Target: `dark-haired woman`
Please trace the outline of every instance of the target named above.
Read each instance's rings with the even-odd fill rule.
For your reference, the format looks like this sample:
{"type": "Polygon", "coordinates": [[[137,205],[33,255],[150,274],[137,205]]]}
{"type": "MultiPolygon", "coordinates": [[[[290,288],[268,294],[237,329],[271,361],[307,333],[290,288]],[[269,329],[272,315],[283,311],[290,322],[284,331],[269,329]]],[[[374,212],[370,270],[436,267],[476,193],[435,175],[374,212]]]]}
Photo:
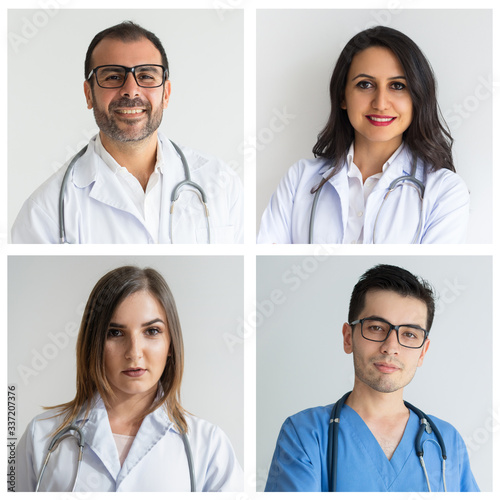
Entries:
{"type": "Polygon", "coordinates": [[[243,489],[242,472],[227,436],[217,427],[186,412],[179,403],[184,361],[182,334],[174,298],[162,276],[154,270],[126,266],[107,273],[95,286],[87,302],[77,341],[77,391],[73,401],[52,408],[32,421],[20,441],[17,450],[17,491],[238,491],[243,489]],[[83,443],[84,447],[80,462],[80,447],[83,443]]]}
{"type": "Polygon", "coordinates": [[[393,29],[379,26],[362,32],[353,37],[342,51],[334,69],[330,85],[331,111],[329,119],[313,149],[315,160],[301,160],[292,167],[280,183],[263,216],[258,239],[259,243],[459,243],[465,242],[469,208],[469,193],[463,181],[455,172],[452,157],[452,139],[445,125],[441,120],[436,97],[436,85],[431,67],[417,45],[403,33],[393,29]]]}

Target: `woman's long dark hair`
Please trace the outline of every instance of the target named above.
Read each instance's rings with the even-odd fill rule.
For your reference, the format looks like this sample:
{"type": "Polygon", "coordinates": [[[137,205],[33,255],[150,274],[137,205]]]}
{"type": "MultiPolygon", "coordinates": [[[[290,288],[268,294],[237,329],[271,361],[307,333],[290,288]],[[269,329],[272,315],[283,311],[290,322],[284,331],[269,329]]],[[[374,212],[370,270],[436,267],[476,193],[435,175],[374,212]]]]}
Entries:
{"type": "MultiPolygon", "coordinates": [[[[346,160],[348,150],[354,138],[354,130],[348,119],[347,111],[341,108],[341,102],[344,98],[348,72],[354,56],[358,53],[370,47],[385,47],[392,51],[402,64],[413,106],[413,118],[409,127],[403,134],[403,138],[412,153],[429,165],[431,170],[445,168],[455,172],[452,156],[452,146],[453,140],[439,109],[436,96],[436,84],[432,68],[420,49],[409,37],[394,29],[382,26],[378,26],[361,32],[354,36],[347,44],[340,55],[333,72],[330,84],[331,113],[326,125],[319,135],[313,150],[315,156],[330,159],[334,167],[330,177],[336,174],[346,160]]],[[[318,186],[313,191],[317,190],[318,186]]]]}

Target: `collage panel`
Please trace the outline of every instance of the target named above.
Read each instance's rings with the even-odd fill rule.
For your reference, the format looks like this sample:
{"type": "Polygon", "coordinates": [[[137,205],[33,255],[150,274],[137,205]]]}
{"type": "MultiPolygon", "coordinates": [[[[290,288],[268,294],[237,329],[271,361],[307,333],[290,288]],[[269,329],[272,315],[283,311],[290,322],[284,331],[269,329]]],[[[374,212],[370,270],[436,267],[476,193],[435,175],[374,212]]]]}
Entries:
{"type": "Polygon", "coordinates": [[[241,148],[243,140],[243,12],[238,9],[221,19],[213,9],[63,9],[40,26],[40,10],[12,9],[8,10],[8,68],[9,106],[8,127],[8,225],[11,243],[97,243],[102,244],[197,243],[243,243],[243,158],[241,148]],[[28,100],[35,78],[38,98],[28,100]]]}
{"type": "Polygon", "coordinates": [[[237,321],[243,314],[243,259],[239,257],[133,257],[85,256],[63,257],[11,256],[8,260],[9,271],[8,385],[16,400],[17,429],[7,445],[16,449],[15,491],[223,491],[243,491],[243,345],[227,344],[226,337],[236,329],[237,321]],[[43,465],[51,445],[52,453],[44,470],[43,465]],[[78,448],[83,445],[83,458],[80,465],[78,448]]]}
{"type": "Polygon", "coordinates": [[[492,9],[399,9],[262,9],[257,12],[257,179],[256,220],[259,244],[285,243],[350,244],[464,243],[492,244],[492,128],[493,122],[492,9]]]}
{"type": "Polygon", "coordinates": [[[495,418],[493,403],[492,257],[438,256],[334,256],[261,256],[257,263],[257,325],[257,491],[433,491],[493,491],[492,465],[495,418]]]}

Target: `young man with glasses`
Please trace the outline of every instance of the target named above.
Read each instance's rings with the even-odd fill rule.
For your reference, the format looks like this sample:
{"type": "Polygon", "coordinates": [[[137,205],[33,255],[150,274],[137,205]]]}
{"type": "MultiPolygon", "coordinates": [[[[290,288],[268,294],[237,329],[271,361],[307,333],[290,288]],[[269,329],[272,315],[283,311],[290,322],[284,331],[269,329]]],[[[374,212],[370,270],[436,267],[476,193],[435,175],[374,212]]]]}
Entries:
{"type": "Polygon", "coordinates": [[[192,150],[178,147],[157,131],[168,103],[170,92],[168,60],[160,40],[151,32],[132,22],[124,22],[96,34],[86,54],[84,91],[88,108],[93,110],[100,133],[92,139],[70,171],[66,165],[33,193],[23,206],[12,228],[12,242],[20,243],[243,243],[243,206],[241,181],[233,171],[216,159],[192,150]]]}
{"type": "Polygon", "coordinates": [[[334,405],[308,409],[288,418],[281,428],[268,477],[265,491],[479,491],[470,467],[467,451],[460,435],[450,424],[437,418],[428,416],[403,400],[403,388],[408,385],[423,362],[429,346],[429,333],[433,320],[435,308],[433,291],[429,284],[401,268],[388,265],[379,265],[367,271],[359,280],[352,292],[347,323],[343,325],[344,352],[353,355],[355,377],[354,388],[334,405]]]}

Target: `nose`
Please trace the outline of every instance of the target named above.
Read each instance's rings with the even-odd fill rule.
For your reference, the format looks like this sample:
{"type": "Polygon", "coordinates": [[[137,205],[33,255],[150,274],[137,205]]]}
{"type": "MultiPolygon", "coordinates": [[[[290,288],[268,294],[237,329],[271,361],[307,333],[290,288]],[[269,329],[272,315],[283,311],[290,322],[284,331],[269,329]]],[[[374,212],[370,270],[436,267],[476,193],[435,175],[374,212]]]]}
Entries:
{"type": "Polygon", "coordinates": [[[383,88],[378,88],[375,93],[372,103],[373,108],[379,110],[383,110],[388,109],[390,105],[389,102],[389,97],[386,90],[383,88]]]}
{"type": "Polygon", "coordinates": [[[380,351],[384,353],[392,355],[399,353],[401,347],[398,340],[396,330],[393,328],[389,333],[389,334],[385,341],[381,343],[380,351]]]}
{"type": "Polygon", "coordinates": [[[140,92],[140,88],[137,83],[133,74],[130,71],[126,76],[124,84],[120,89],[121,96],[133,97],[138,96],[140,92]]]}
{"type": "Polygon", "coordinates": [[[132,335],[128,337],[126,347],[125,354],[125,358],[132,361],[136,361],[141,359],[143,355],[143,349],[142,340],[140,336],[132,335]]]}

